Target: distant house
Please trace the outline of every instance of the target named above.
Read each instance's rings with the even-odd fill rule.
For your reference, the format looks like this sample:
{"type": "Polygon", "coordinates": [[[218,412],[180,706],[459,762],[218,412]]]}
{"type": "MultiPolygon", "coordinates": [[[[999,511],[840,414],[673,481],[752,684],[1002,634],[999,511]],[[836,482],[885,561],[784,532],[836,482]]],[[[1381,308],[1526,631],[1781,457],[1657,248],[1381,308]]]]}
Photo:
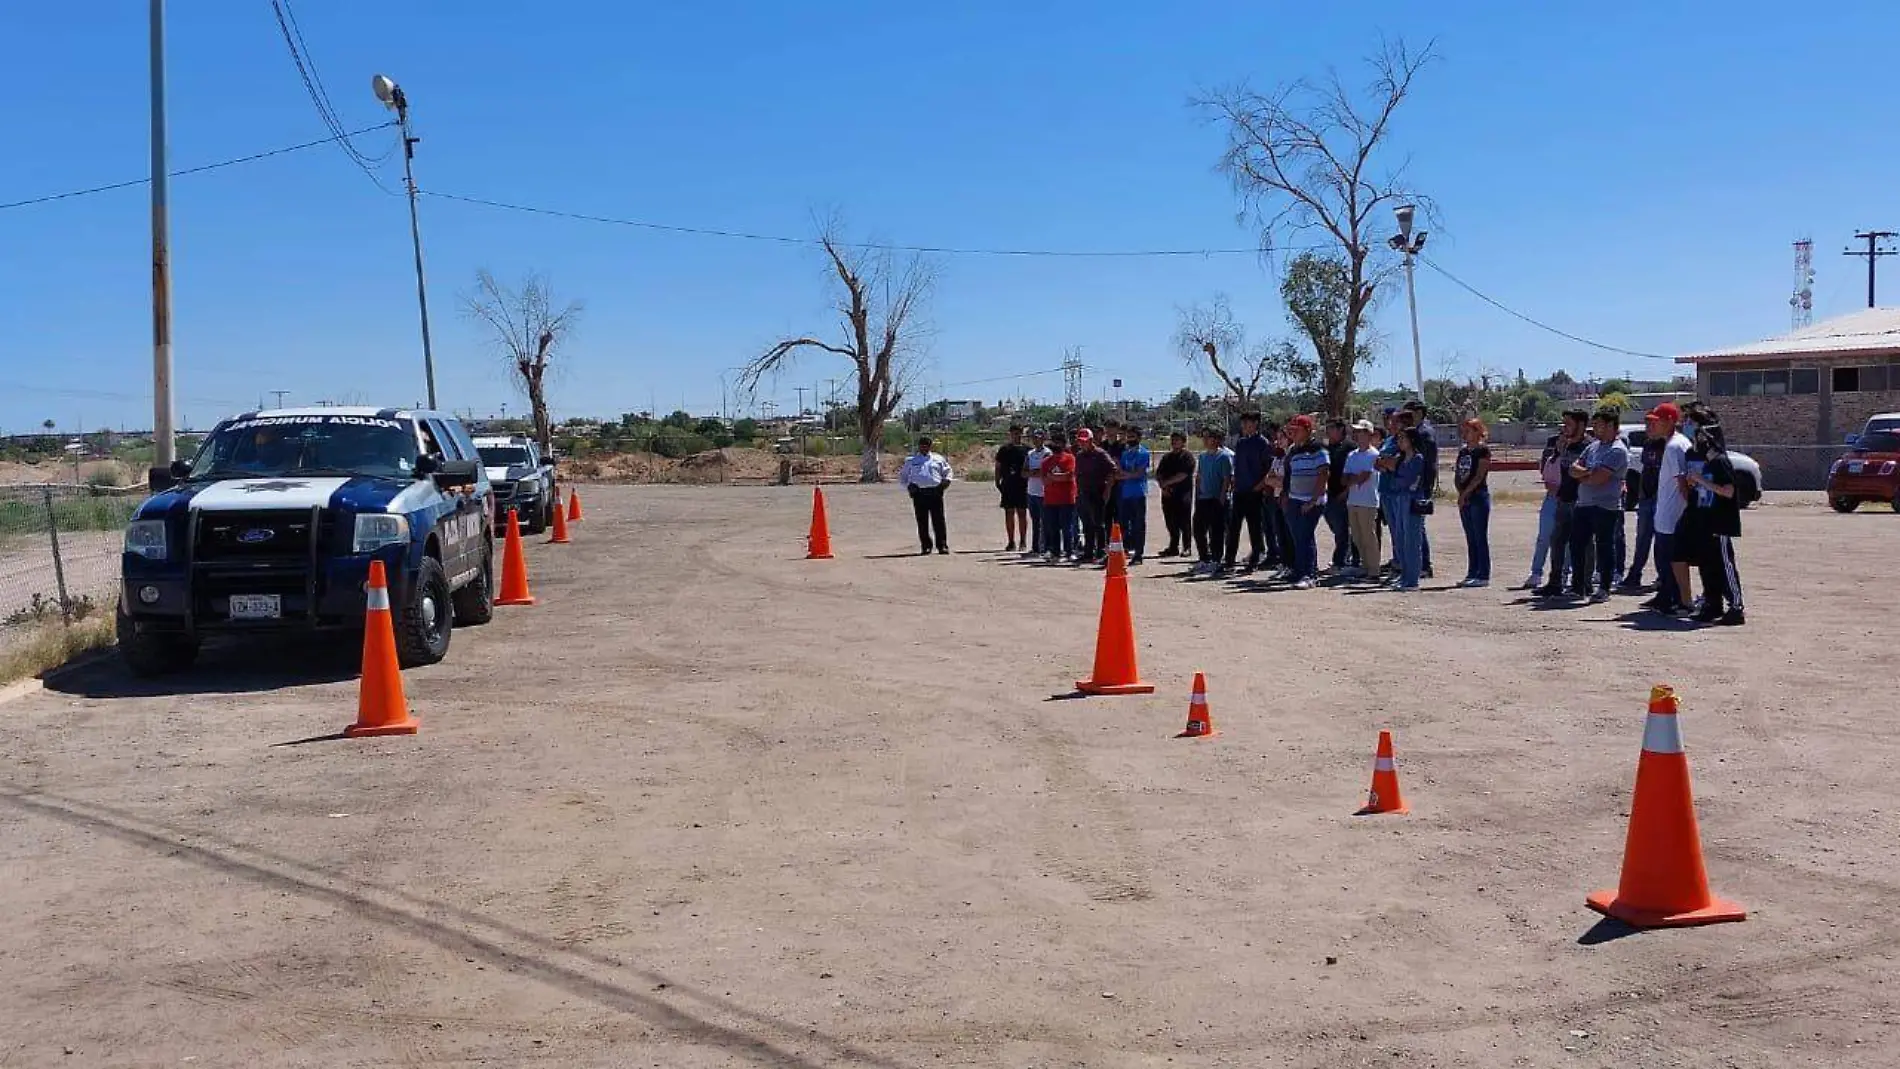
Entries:
{"type": "Polygon", "coordinates": [[[1829,466],[1842,450],[1844,435],[1857,432],[1872,413],[1900,410],[1900,308],[1871,308],[1811,325],[1774,339],[1678,357],[1678,362],[1695,366],[1697,393],[1720,415],[1728,442],[1749,452],[1763,465],[1765,484],[1776,489],[1821,489],[1829,466]]]}

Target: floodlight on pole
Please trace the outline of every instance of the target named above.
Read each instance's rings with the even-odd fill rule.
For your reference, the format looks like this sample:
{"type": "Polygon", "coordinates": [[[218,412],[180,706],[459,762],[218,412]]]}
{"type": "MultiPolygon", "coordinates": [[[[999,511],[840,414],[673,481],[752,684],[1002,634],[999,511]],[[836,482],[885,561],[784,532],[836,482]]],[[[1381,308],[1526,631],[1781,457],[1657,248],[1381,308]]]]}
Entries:
{"type": "Polygon", "coordinates": [[[1394,208],[1399,233],[1388,240],[1391,248],[1402,253],[1414,354],[1415,383],[1419,399],[1422,403],[1425,397],[1422,357],[1414,279],[1414,259],[1425,245],[1427,234],[1421,229],[1414,234],[1415,205],[1403,204],[1394,208]]]}

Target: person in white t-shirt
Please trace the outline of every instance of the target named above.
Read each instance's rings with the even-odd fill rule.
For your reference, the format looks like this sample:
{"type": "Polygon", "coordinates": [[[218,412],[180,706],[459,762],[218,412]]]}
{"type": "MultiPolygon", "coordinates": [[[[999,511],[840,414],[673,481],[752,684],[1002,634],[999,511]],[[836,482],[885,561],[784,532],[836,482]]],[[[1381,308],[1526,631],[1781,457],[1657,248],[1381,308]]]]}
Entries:
{"type": "Polygon", "coordinates": [[[1348,522],[1350,535],[1363,566],[1345,570],[1343,575],[1355,578],[1364,578],[1383,561],[1379,520],[1380,499],[1376,466],[1379,454],[1373,443],[1376,437],[1375,427],[1368,421],[1361,419],[1352,426],[1355,449],[1346,457],[1343,467],[1343,479],[1347,492],[1348,522]]]}
{"type": "Polygon", "coordinates": [[[1688,610],[1689,566],[1687,561],[1677,561],[1674,538],[1687,506],[1685,483],[1691,442],[1680,430],[1681,412],[1677,405],[1665,402],[1656,406],[1646,416],[1647,432],[1651,439],[1663,439],[1665,444],[1659,471],[1654,518],[1654,550],[1659,577],[1658,593],[1643,606],[1668,614],[1678,615],[1688,610]]]}
{"type": "Polygon", "coordinates": [[[1052,452],[1046,445],[1047,435],[1043,429],[1037,428],[1031,431],[1032,449],[1027,457],[1025,468],[1027,476],[1031,530],[1030,541],[1023,556],[1036,556],[1045,551],[1045,536],[1043,527],[1045,486],[1041,473],[1042,466],[1052,452]]]}

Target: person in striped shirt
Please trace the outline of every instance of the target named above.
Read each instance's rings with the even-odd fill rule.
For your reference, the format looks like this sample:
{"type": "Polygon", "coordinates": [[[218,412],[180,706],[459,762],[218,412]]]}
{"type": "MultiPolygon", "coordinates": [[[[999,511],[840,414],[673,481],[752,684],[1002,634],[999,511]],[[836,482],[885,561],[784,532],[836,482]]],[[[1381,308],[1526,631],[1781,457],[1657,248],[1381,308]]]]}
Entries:
{"type": "Polygon", "coordinates": [[[1284,512],[1292,543],[1291,581],[1295,589],[1306,590],[1315,587],[1317,576],[1317,527],[1324,515],[1330,474],[1330,456],[1325,447],[1315,439],[1313,418],[1302,413],[1288,423],[1289,444],[1284,462],[1284,512]]]}

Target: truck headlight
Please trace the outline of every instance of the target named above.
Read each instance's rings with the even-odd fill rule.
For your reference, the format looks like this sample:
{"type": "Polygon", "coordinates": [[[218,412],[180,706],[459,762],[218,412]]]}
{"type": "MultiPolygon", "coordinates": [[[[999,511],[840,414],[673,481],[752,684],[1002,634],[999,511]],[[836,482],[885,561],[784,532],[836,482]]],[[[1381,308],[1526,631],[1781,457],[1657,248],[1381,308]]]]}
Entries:
{"type": "Polygon", "coordinates": [[[160,561],[165,560],[168,554],[167,529],[165,520],[138,520],[128,524],[124,534],[124,552],[141,556],[149,560],[160,561]]]}
{"type": "Polygon", "coordinates": [[[541,485],[538,479],[517,480],[516,489],[517,495],[530,496],[540,493],[541,485]]]}
{"type": "Polygon", "coordinates": [[[388,545],[407,542],[409,538],[409,527],[406,517],[386,514],[361,514],[356,517],[353,545],[353,553],[365,554],[388,545]]]}

